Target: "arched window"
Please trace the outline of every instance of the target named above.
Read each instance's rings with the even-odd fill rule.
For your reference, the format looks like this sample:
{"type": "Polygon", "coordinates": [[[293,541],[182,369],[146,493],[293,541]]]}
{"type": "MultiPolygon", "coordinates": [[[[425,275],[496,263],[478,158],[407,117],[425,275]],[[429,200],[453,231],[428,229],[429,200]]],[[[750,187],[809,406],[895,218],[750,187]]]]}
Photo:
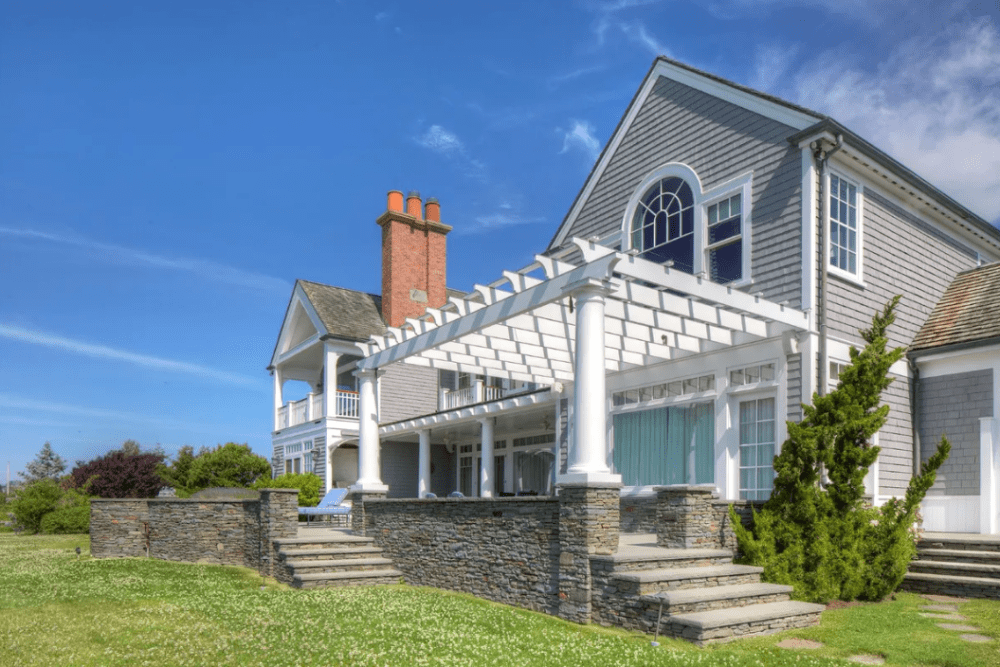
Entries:
{"type": "Polygon", "coordinates": [[[677,269],[690,273],[694,273],[694,197],[690,185],[684,180],[674,175],[657,181],[644,193],[636,207],[632,222],[632,247],[639,250],[642,257],[661,263],[671,260],[677,269]]]}

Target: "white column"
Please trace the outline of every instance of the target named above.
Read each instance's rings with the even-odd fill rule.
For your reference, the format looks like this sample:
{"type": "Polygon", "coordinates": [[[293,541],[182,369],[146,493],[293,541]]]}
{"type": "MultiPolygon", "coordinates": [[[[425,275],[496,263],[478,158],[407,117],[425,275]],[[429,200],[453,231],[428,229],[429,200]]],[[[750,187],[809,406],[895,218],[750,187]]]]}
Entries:
{"type": "Polygon", "coordinates": [[[494,460],[493,446],[494,444],[494,423],[493,418],[480,419],[482,444],[481,445],[481,467],[479,496],[485,498],[493,496],[494,486],[493,472],[494,460]]]}
{"type": "Polygon", "coordinates": [[[569,445],[567,473],[559,479],[564,483],[621,483],[621,475],[611,473],[607,464],[608,452],[605,370],[605,297],[611,290],[606,283],[593,281],[582,285],[574,291],[576,311],[576,333],[574,383],[574,401],[572,439],[569,445]]]}
{"type": "Polygon", "coordinates": [[[323,386],[324,390],[323,403],[323,416],[326,417],[336,416],[337,363],[340,355],[333,351],[330,343],[324,343],[324,369],[323,386]]]}
{"type": "Polygon", "coordinates": [[[430,429],[423,429],[418,432],[419,440],[418,491],[417,498],[423,498],[431,489],[431,474],[430,429]]]}
{"type": "Polygon", "coordinates": [[[273,371],[273,389],[274,411],[274,430],[276,431],[280,429],[279,418],[279,412],[283,404],[283,380],[280,368],[276,367],[273,371]]]}
{"type": "Polygon", "coordinates": [[[359,491],[385,491],[389,488],[380,480],[380,447],[378,431],[376,394],[375,395],[376,371],[360,370],[354,373],[359,379],[359,437],[358,460],[358,480],[352,488],[359,491]]]}
{"type": "Polygon", "coordinates": [[[981,463],[980,476],[980,534],[992,534],[1000,531],[1000,520],[997,515],[1000,511],[1000,459],[1000,443],[996,433],[996,419],[992,417],[980,418],[980,459],[981,463]]]}
{"type": "Polygon", "coordinates": [[[325,459],[325,492],[330,490],[332,487],[332,473],[330,435],[327,429],[326,438],[326,443],[323,448],[325,459]]]}

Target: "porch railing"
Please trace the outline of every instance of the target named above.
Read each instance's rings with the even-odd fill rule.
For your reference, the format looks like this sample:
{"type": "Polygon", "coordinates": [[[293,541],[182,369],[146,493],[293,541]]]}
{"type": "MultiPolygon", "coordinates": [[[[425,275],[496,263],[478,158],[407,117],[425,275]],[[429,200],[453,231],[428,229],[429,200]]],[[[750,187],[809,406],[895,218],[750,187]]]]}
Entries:
{"type": "Polygon", "coordinates": [[[477,381],[471,386],[456,390],[442,389],[439,396],[439,410],[448,410],[483,402],[492,401],[528,391],[531,387],[525,387],[509,390],[494,386],[486,385],[482,381],[477,381]]]}
{"type": "MultiPolygon", "coordinates": [[[[294,426],[316,420],[327,416],[324,407],[324,393],[309,393],[305,398],[287,403],[278,408],[275,421],[277,430],[294,426]]],[[[354,391],[336,390],[333,397],[332,412],[330,416],[349,419],[358,419],[359,410],[358,393],[354,391]]]]}

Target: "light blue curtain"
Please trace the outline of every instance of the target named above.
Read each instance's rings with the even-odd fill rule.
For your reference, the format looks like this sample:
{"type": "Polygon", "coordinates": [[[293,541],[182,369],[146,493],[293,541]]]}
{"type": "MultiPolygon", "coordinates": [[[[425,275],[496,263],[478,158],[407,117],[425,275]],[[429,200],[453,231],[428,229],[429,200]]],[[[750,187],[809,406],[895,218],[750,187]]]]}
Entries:
{"type": "Polygon", "coordinates": [[[714,408],[712,402],[682,407],[670,407],[618,414],[614,418],[614,443],[613,462],[625,485],[684,484],[693,480],[697,483],[710,483],[714,481],[714,408]]]}

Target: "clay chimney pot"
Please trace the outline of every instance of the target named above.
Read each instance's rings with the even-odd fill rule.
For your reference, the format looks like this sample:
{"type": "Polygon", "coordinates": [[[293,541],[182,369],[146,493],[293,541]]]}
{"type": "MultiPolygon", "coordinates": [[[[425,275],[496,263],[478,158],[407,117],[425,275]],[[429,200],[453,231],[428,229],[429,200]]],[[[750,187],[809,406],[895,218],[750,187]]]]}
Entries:
{"type": "Polygon", "coordinates": [[[428,221],[440,222],[440,205],[437,199],[429,196],[425,203],[425,216],[428,221]]]}
{"type": "Polygon", "coordinates": [[[422,219],[422,205],[419,192],[417,191],[410,191],[406,200],[406,213],[418,219],[422,219]]]}
{"type": "Polygon", "coordinates": [[[387,197],[387,210],[392,211],[403,212],[403,192],[396,190],[389,190],[387,197]]]}

